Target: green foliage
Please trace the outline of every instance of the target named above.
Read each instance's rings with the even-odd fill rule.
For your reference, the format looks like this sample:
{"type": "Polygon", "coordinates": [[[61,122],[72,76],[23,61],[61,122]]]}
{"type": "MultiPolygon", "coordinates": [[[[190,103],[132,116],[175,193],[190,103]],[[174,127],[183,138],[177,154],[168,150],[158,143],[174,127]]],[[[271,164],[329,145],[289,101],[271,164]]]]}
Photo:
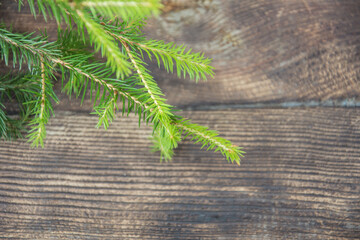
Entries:
{"type": "Polygon", "coordinates": [[[6,65],[10,64],[9,63],[9,57],[12,57],[13,67],[18,66],[20,70],[23,64],[23,63],[27,63],[29,71],[32,71],[33,66],[40,66],[42,61],[49,62],[49,58],[59,55],[56,44],[51,42],[48,42],[46,38],[39,36],[31,37],[35,34],[29,34],[25,35],[13,33],[5,29],[4,25],[0,25],[0,39],[1,59],[4,60],[6,65]],[[43,58],[43,60],[40,59],[43,58]]]}
{"type": "Polygon", "coordinates": [[[211,59],[204,57],[204,54],[198,53],[194,53],[190,50],[186,50],[186,46],[182,45],[178,46],[173,43],[164,43],[163,41],[151,40],[153,39],[148,40],[144,37],[141,31],[143,24],[142,19],[132,22],[132,25],[127,24],[127,22],[111,21],[103,21],[103,27],[107,33],[120,41],[129,45],[133,51],[139,52],[143,57],[143,52],[145,52],[151,61],[154,57],[159,65],[157,66],[163,65],[167,72],[174,72],[175,67],[178,77],[186,77],[186,76],[197,81],[201,79],[206,81],[207,76],[214,77],[213,67],[210,67],[211,59]]]}
{"type": "Polygon", "coordinates": [[[160,130],[156,130],[153,135],[151,139],[153,143],[152,150],[152,152],[160,152],[160,161],[166,161],[171,160],[174,154],[173,147],[170,141],[168,141],[167,137],[162,136],[160,130]]]}
{"type": "Polygon", "coordinates": [[[201,143],[203,148],[207,147],[207,150],[220,151],[223,156],[225,156],[228,161],[235,162],[240,166],[240,157],[242,157],[245,152],[241,150],[238,146],[234,145],[228,140],[218,137],[218,133],[216,131],[210,130],[206,127],[196,124],[191,123],[189,120],[184,119],[180,121],[176,121],[175,124],[178,128],[182,130],[182,134],[186,134],[184,138],[189,137],[196,143],[201,143]]]}
{"type": "Polygon", "coordinates": [[[86,28],[89,34],[90,43],[94,45],[96,51],[99,51],[101,49],[102,56],[107,58],[107,63],[111,68],[113,72],[116,72],[116,76],[123,78],[131,73],[130,68],[129,62],[127,60],[127,56],[121,52],[115,43],[113,38],[107,34],[103,31],[100,25],[93,21],[89,14],[85,12],[78,11],[76,13],[79,18],[81,23],[78,27],[82,29],[86,28]]]}
{"type": "Polygon", "coordinates": [[[135,17],[137,18],[141,18],[145,17],[149,15],[156,15],[161,11],[159,11],[162,6],[159,0],[122,0],[118,1],[110,0],[88,0],[84,1],[80,1],[79,4],[86,9],[89,9],[95,18],[99,14],[102,16],[111,18],[119,16],[123,19],[128,20],[135,17]]]}
{"type": "Polygon", "coordinates": [[[37,92],[39,89],[39,85],[32,78],[34,77],[31,75],[27,75],[19,74],[15,75],[11,74],[6,74],[8,75],[0,76],[0,138],[8,140],[21,137],[21,131],[24,130],[23,125],[32,111],[31,106],[26,103],[35,99],[32,92],[37,92]],[[13,119],[7,115],[5,111],[5,106],[1,102],[14,100],[15,99],[19,104],[18,108],[20,113],[19,119],[13,119]]]}
{"type": "MultiPolygon", "coordinates": [[[[74,95],[84,101],[85,93],[90,89],[90,97],[94,104],[94,112],[99,118],[97,127],[102,126],[107,129],[119,110],[126,116],[132,112],[138,115],[139,123],[144,122],[153,126],[153,151],[160,151],[161,159],[167,161],[173,157],[174,150],[182,139],[189,137],[194,141],[200,143],[209,150],[219,151],[229,161],[239,164],[243,151],[229,141],[218,136],[217,132],[210,130],[206,127],[191,123],[175,114],[176,108],[166,103],[164,95],[146,66],[145,58],[153,59],[168,72],[176,72],[179,77],[188,77],[196,81],[214,76],[213,68],[210,66],[211,60],[200,53],[195,53],[183,46],[145,38],[142,32],[145,17],[152,14],[158,14],[161,6],[160,0],[80,0],[74,1],[60,0],[27,0],[31,11],[34,16],[42,15],[46,19],[56,19],[59,28],[58,41],[49,42],[44,33],[42,37],[34,34],[20,34],[7,30],[5,26],[0,25],[0,55],[6,64],[21,70],[23,65],[27,64],[27,72],[23,74],[10,74],[0,77],[0,93],[1,101],[16,100],[19,104],[20,118],[15,120],[7,115],[4,104],[0,103],[0,137],[6,139],[20,136],[23,124],[28,123],[28,138],[32,146],[43,146],[46,135],[46,125],[53,114],[53,104],[59,101],[53,90],[53,83],[58,75],[62,82],[62,89],[70,96],[74,95]],[[90,49],[93,45],[95,52],[101,52],[103,59],[98,60],[90,49]],[[66,30],[62,29],[63,23],[68,26],[66,30]]],[[[19,10],[24,3],[19,0],[19,10]]]]}

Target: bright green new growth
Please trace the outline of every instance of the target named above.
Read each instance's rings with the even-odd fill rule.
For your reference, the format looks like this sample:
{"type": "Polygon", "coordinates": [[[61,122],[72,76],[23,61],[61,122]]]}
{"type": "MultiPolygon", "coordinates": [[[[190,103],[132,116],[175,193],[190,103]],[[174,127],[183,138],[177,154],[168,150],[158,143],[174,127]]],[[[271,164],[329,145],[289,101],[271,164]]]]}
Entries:
{"type": "MultiPolygon", "coordinates": [[[[70,96],[74,94],[84,100],[85,93],[90,87],[90,97],[94,103],[94,112],[99,118],[97,126],[107,129],[115,117],[117,111],[121,110],[123,115],[133,112],[139,116],[139,126],[142,121],[153,126],[154,130],[152,138],[153,151],[160,151],[162,160],[170,160],[173,156],[173,150],[183,138],[190,137],[194,141],[200,143],[209,150],[220,151],[227,160],[239,164],[243,152],[229,141],[218,136],[217,132],[193,123],[175,114],[174,107],[166,103],[164,96],[156,81],[146,67],[145,58],[153,59],[168,72],[176,72],[179,77],[188,77],[196,81],[214,76],[213,69],[210,65],[211,59],[205,58],[203,54],[193,52],[182,45],[178,46],[173,43],[146,39],[142,34],[143,18],[151,14],[159,14],[161,5],[159,0],[79,0],[75,1],[59,0],[37,0],[37,10],[34,0],[27,0],[31,11],[35,17],[39,14],[46,19],[53,18],[57,21],[59,28],[58,40],[50,43],[46,37],[13,33],[0,24],[0,55],[7,66],[12,60],[12,67],[21,69],[23,63],[27,63],[27,74],[10,74],[0,77],[0,138],[9,139],[21,136],[22,125],[27,122],[30,127],[28,137],[33,146],[43,146],[46,135],[46,125],[53,114],[53,102],[59,102],[53,90],[53,83],[56,79],[55,73],[60,73],[63,89],[70,96]],[[20,120],[10,118],[5,111],[5,107],[1,101],[15,99],[19,103],[20,120]],[[89,50],[92,45],[96,52],[100,51],[106,62],[99,62],[89,50]],[[65,31],[61,29],[61,23],[65,23],[68,27],[65,31]]],[[[19,0],[19,10],[23,3],[19,0]]]]}

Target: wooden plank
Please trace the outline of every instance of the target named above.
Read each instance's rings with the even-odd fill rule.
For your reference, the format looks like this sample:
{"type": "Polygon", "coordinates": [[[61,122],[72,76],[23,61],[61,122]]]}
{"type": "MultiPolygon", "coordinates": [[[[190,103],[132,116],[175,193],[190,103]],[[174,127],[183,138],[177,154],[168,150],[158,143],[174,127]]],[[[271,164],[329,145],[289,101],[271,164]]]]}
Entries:
{"type": "Polygon", "coordinates": [[[359,43],[359,23],[360,5],[359,1],[344,1],[292,0],[288,1],[276,0],[261,0],[257,1],[247,0],[200,1],[186,0],[171,0],[166,2],[170,5],[169,11],[156,20],[148,32],[148,36],[186,44],[195,49],[203,52],[214,59],[214,64],[216,71],[216,78],[207,83],[197,85],[184,81],[180,81],[156,71],[159,80],[164,82],[163,86],[171,102],[180,106],[227,103],[275,102],[298,100],[315,100],[340,99],[358,97],[360,92],[359,43]]]}
{"type": "Polygon", "coordinates": [[[51,120],[45,149],[31,149],[25,141],[0,144],[0,237],[7,239],[203,239],[357,239],[360,235],[360,109],[315,108],[311,109],[269,109],[222,111],[196,111],[183,113],[196,122],[207,125],[222,132],[223,136],[244,147],[247,153],[240,167],[229,164],[217,154],[200,150],[199,146],[186,142],[180,146],[172,163],[160,163],[157,154],[149,154],[148,136],[151,132],[149,127],[137,128],[136,117],[118,117],[108,131],[94,129],[97,117],[66,112],[57,113],[57,117],[51,120]]]}
{"type": "MultiPolygon", "coordinates": [[[[149,37],[186,44],[197,51],[203,51],[209,57],[213,58],[217,76],[208,82],[196,84],[186,80],[180,80],[174,75],[169,75],[156,68],[155,64],[151,64],[151,68],[161,87],[165,92],[170,103],[180,107],[208,104],[223,104],[265,102],[298,101],[359,98],[360,90],[360,51],[359,21],[360,3],[356,0],[340,1],[330,0],[326,1],[312,0],[261,0],[257,1],[247,0],[214,0],[210,1],[198,0],[166,0],[164,12],[158,19],[152,19],[146,31],[149,37]]],[[[18,14],[16,1],[1,1],[0,18],[7,23],[13,23],[14,29],[21,31],[32,31],[33,29],[44,28],[45,24],[41,18],[36,22],[27,10],[18,14]]],[[[46,25],[53,39],[57,30],[52,22],[46,25]]],[[[91,104],[87,102],[84,106],[88,108],[91,104]]],[[[65,99],[64,105],[68,105],[65,99]]]]}

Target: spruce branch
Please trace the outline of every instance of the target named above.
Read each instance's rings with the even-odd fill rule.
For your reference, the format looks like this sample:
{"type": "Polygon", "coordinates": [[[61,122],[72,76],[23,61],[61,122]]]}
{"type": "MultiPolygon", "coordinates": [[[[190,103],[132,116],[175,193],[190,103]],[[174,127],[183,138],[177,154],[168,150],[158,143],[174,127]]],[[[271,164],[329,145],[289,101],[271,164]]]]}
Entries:
{"type": "Polygon", "coordinates": [[[42,61],[49,61],[49,58],[59,55],[59,51],[55,43],[48,42],[46,38],[40,36],[32,37],[33,33],[25,35],[10,32],[4,28],[4,26],[0,25],[0,37],[1,59],[4,60],[7,66],[9,62],[10,51],[12,54],[13,68],[17,65],[21,68],[23,63],[26,62],[28,65],[28,69],[32,71],[33,66],[40,66],[42,61]]]}
{"type": "Polygon", "coordinates": [[[190,136],[193,141],[202,143],[202,148],[207,147],[207,150],[214,150],[215,152],[220,151],[224,157],[225,156],[228,161],[235,162],[240,166],[240,157],[242,157],[245,152],[238,147],[234,145],[229,141],[218,136],[217,132],[212,130],[208,130],[208,128],[197,124],[191,123],[189,120],[183,119],[174,121],[174,125],[186,133],[184,138],[190,136]]]}
{"type": "Polygon", "coordinates": [[[141,18],[150,15],[156,15],[160,12],[159,10],[162,6],[159,0],[120,0],[116,1],[112,0],[85,0],[77,3],[82,7],[91,11],[94,17],[99,14],[105,17],[114,18],[112,17],[121,16],[122,19],[129,19],[134,17],[141,18]]]}
{"type": "Polygon", "coordinates": [[[146,52],[150,60],[154,57],[159,65],[157,66],[163,65],[167,72],[173,73],[176,67],[176,72],[179,78],[181,77],[186,78],[186,76],[193,80],[197,81],[201,79],[206,80],[207,76],[214,77],[213,67],[211,65],[211,59],[204,57],[204,54],[198,53],[194,53],[190,50],[186,50],[186,46],[182,45],[179,46],[174,43],[164,43],[163,41],[147,40],[142,34],[139,28],[139,23],[142,28],[143,21],[137,19],[135,26],[130,26],[119,21],[103,21],[97,20],[103,27],[107,33],[123,43],[127,43],[130,47],[140,52],[143,57],[142,51],[146,52]]]}
{"type": "Polygon", "coordinates": [[[111,123],[114,119],[116,110],[118,110],[117,105],[118,95],[115,93],[111,96],[112,95],[108,96],[108,97],[103,104],[99,105],[94,109],[95,111],[99,116],[99,120],[97,126],[98,129],[101,125],[104,125],[105,130],[106,129],[109,127],[109,123],[111,123]]]}
{"type": "Polygon", "coordinates": [[[151,138],[150,138],[153,144],[152,147],[151,151],[154,152],[160,152],[160,161],[166,161],[166,162],[171,160],[174,154],[174,146],[171,145],[171,143],[166,137],[162,136],[159,130],[156,130],[153,134],[151,138]]]}
{"type": "MultiPolygon", "coordinates": [[[[2,50],[1,52],[5,59],[8,59],[9,48],[13,51],[22,53],[26,58],[28,64],[30,69],[39,62],[39,65],[43,66],[46,58],[49,66],[54,63],[66,69],[71,72],[76,76],[80,75],[97,83],[112,91],[122,95],[128,99],[132,100],[137,104],[142,105],[142,103],[127,93],[120,90],[120,88],[108,83],[105,79],[109,79],[111,72],[104,63],[95,62],[92,64],[83,64],[88,62],[92,55],[79,54],[75,54],[65,57],[61,57],[60,51],[52,49],[56,46],[59,47],[59,44],[53,43],[49,43],[36,37],[32,39],[30,37],[33,35],[28,35],[24,36],[16,33],[11,33],[4,29],[0,29],[0,44],[2,38],[7,45],[2,45],[2,50]],[[94,70],[94,63],[98,70],[99,71],[94,70]],[[102,70],[107,69],[106,72],[102,70]]],[[[127,87],[132,91],[136,90],[125,84],[123,88],[127,87]]],[[[114,83],[117,80],[113,80],[114,83]]]]}
{"type": "MultiPolygon", "coordinates": [[[[89,80],[103,87],[109,92],[109,96],[114,96],[111,98],[114,105],[116,104],[117,100],[121,100],[125,104],[126,99],[132,108],[128,106],[128,115],[132,109],[134,112],[139,114],[139,122],[141,119],[141,114],[148,115],[150,109],[141,102],[138,98],[139,95],[143,95],[141,91],[122,81],[115,79],[109,77],[109,70],[106,71],[107,67],[102,63],[95,63],[99,70],[93,70],[93,64],[92,64],[76,66],[70,62],[78,57],[72,54],[72,58],[67,58],[63,60],[57,59],[52,59],[53,62],[58,64],[62,67],[67,69],[71,73],[72,73],[78,82],[81,79],[80,76],[84,77],[83,81],[89,80]]],[[[103,124],[106,130],[109,125],[107,120],[111,119],[111,120],[115,117],[113,116],[102,117],[102,114],[105,108],[108,109],[112,107],[106,104],[109,102],[101,102],[94,110],[101,116],[97,125],[98,127],[103,124]]],[[[100,96],[96,97],[95,95],[94,103],[95,102],[100,99],[100,96]]],[[[87,88],[83,87],[83,97],[87,88]]],[[[103,113],[110,113],[110,111],[106,111],[103,113]]],[[[91,90],[97,90],[92,87],[91,90]]],[[[73,77],[70,77],[69,83],[70,81],[73,77]]],[[[117,109],[115,105],[113,109],[117,109]]],[[[66,78],[65,74],[63,78],[66,78]]],[[[107,100],[110,97],[106,97],[107,100]]],[[[125,107],[122,108],[125,110],[125,107]]]]}
{"type": "Polygon", "coordinates": [[[129,47],[126,42],[120,40],[126,51],[137,73],[141,85],[143,85],[145,89],[144,89],[149,95],[151,99],[150,106],[153,110],[150,114],[155,121],[159,121],[163,130],[160,134],[165,134],[169,136],[170,143],[175,146],[179,140],[179,137],[174,128],[170,125],[170,120],[173,115],[171,112],[172,106],[165,103],[164,99],[159,96],[163,96],[163,94],[151,75],[147,71],[142,61],[129,47]]]}
{"type": "Polygon", "coordinates": [[[115,72],[117,77],[123,78],[131,73],[129,63],[127,59],[126,55],[122,54],[118,47],[116,45],[112,38],[106,34],[100,26],[94,21],[92,19],[87,13],[80,10],[76,10],[76,13],[82,23],[79,27],[82,29],[84,25],[89,33],[91,43],[93,43],[97,52],[101,49],[102,56],[106,56],[108,65],[110,66],[113,72],[115,72]]]}
{"type": "Polygon", "coordinates": [[[58,103],[58,99],[53,90],[53,86],[51,82],[51,78],[55,78],[52,74],[52,67],[44,62],[41,62],[40,75],[34,75],[40,80],[41,92],[34,92],[38,99],[25,103],[31,105],[32,109],[31,115],[35,116],[29,125],[31,128],[28,135],[29,141],[34,148],[39,146],[44,147],[44,141],[46,137],[46,129],[45,127],[48,122],[50,118],[51,114],[54,114],[52,105],[51,101],[58,103]]]}
{"type": "MultiPolygon", "coordinates": [[[[136,59],[133,55],[127,44],[124,42],[122,42],[123,46],[124,46],[133,65],[141,81],[154,103],[157,110],[161,115],[165,112],[162,107],[160,105],[162,102],[157,95],[163,95],[158,87],[155,82],[149,74],[147,74],[145,68],[139,63],[138,62],[142,61],[138,58],[136,59]],[[145,78],[146,75],[146,80],[145,78]]],[[[172,115],[169,111],[165,111],[170,116],[172,115]]]]}
{"type": "MultiPolygon", "coordinates": [[[[243,151],[229,141],[218,136],[217,132],[191,122],[174,114],[175,108],[167,103],[163,93],[148,70],[144,61],[144,53],[151,60],[155,58],[159,66],[163,65],[167,72],[176,72],[179,77],[188,77],[197,81],[214,75],[213,69],[210,65],[211,59],[205,58],[203,54],[193,52],[182,45],[147,39],[142,35],[143,17],[150,14],[158,14],[161,0],[120,0],[116,1],[84,0],[73,1],[61,0],[38,0],[36,5],[34,0],[27,0],[34,16],[41,14],[46,19],[55,18],[60,29],[63,20],[68,26],[77,25],[77,31],[67,30],[60,34],[57,42],[49,42],[45,37],[12,33],[0,24],[0,55],[7,65],[13,60],[13,67],[21,68],[23,62],[27,64],[30,75],[13,77],[0,77],[0,100],[15,98],[19,103],[22,118],[18,120],[11,119],[6,114],[4,105],[0,102],[0,137],[8,139],[20,133],[19,126],[31,116],[29,138],[33,146],[44,145],[46,126],[53,111],[52,103],[58,101],[53,89],[52,81],[56,72],[61,72],[62,87],[70,96],[74,92],[77,98],[82,94],[82,103],[86,92],[90,88],[90,97],[94,104],[95,113],[99,116],[97,127],[103,125],[106,130],[114,119],[121,103],[122,105],[122,114],[133,112],[139,115],[139,121],[151,122],[153,129],[153,151],[160,151],[161,159],[167,161],[173,157],[174,149],[183,138],[190,136],[193,141],[202,143],[202,148],[207,147],[208,150],[220,151],[227,160],[239,164],[243,151]],[[106,62],[98,61],[87,49],[91,45],[105,57],[106,62]]],[[[20,10],[23,1],[18,1],[20,10]]]]}
{"type": "Polygon", "coordinates": [[[31,75],[18,74],[16,75],[11,72],[10,73],[2,76],[0,76],[0,101],[11,101],[15,99],[19,105],[19,108],[22,121],[26,121],[32,109],[28,105],[23,103],[31,101],[35,99],[33,92],[39,92],[40,88],[38,83],[33,81],[33,76],[31,75]]]}
{"type": "Polygon", "coordinates": [[[9,117],[3,109],[5,109],[5,107],[1,102],[0,105],[0,139],[8,140],[8,141],[22,137],[21,131],[23,131],[23,121],[19,119],[13,119],[9,117]]]}
{"type": "MultiPolygon", "coordinates": [[[[68,1],[64,0],[37,0],[35,5],[35,0],[27,0],[30,10],[35,19],[36,19],[38,15],[43,15],[44,20],[47,21],[50,19],[55,19],[60,29],[61,25],[63,19],[67,25],[71,25],[71,23],[77,19],[71,19],[70,11],[71,9],[68,3],[68,1]],[[37,9],[36,7],[37,4],[37,9]]],[[[23,0],[18,0],[19,2],[19,7],[18,5],[19,11],[20,11],[23,4],[23,0]]]]}
{"type": "Polygon", "coordinates": [[[8,119],[5,113],[5,112],[1,109],[6,107],[4,105],[0,103],[0,137],[6,139],[8,138],[8,131],[6,121],[7,123],[8,119]]]}

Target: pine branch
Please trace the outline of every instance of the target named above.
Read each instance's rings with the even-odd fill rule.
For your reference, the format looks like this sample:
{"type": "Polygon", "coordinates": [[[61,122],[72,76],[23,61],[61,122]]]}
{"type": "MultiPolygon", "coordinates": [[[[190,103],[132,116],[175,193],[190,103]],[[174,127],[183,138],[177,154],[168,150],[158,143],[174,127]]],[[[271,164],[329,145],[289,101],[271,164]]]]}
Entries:
{"type": "MultiPolygon", "coordinates": [[[[66,1],[62,0],[37,0],[35,5],[35,0],[27,0],[30,10],[35,19],[36,19],[38,14],[44,15],[43,16],[45,21],[47,21],[49,17],[51,19],[55,19],[59,27],[60,27],[62,20],[64,20],[67,25],[71,25],[72,21],[76,19],[72,19],[70,14],[69,13],[70,8],[66,1]],[[36,10],[36,6],[37,4],[37,8],[36,10]]],[[[23,0],[19,0],[19,11],[20,11],[23,4],[23,0]]]]}
{"type": "Polygon", "coordinates": [[[171,160],[174,154],[174,150],[173,152],[174,147],[172,145],[171,147],[171,142],[165,137],[163,137],[159,131],[160,130],[156,130],[151,138],[153,144],[152,148],[152,152],[160,152],[160,161],[164,160],[166,162],[171,160]]]}
{"type": "Polygon", "coordinates": [[[121,94],[125,98],[133,102],[138,106],[135,112],[139,112],[139,108],[141,108],[142,102],[141,102],[124,91],[125,89],[134,94],[139,90],[125,84],[120,87],[121,83],[110,78],[111,74],[111,70],[103,70],[108,69],[105,64],[95,62],[92,64],[83,65],[83,63],[87,63],[91,55],[77,54],[71,55],[67,57],[61,57],[58,50],[52,50],[55,46],[59,47],[59,45],[55,43],[49,43],[36,37],[31,39],[31,35],[24,36],[20,34],[12,33],[0,28],[0,41],[2,38],[7,45],[1,45],[2,48],[1,52],[7,60],[9,51],[6,51],[7,49],[24,54],[31,68],[37,61],[41,66],[45,61],[41,62],[41,57],[48,62],[47,65],[57,64],[62,67],[68,69],[76,77],[80,76],[80,75],[97,83],[109,90],[115,93],[121,94]],[[113,84],[107,82],[112,80],[113,84]],[[98,70],[94,69],[94,65],[98,70]],[[32,62],[31,66],[29,62],[32,62]],[[39,40],[39,42],[35,41],[39,40]]]}
{"type": "MultiPolygon", "coordinates": [[[[82,88],[83,92],[82,102],[83,101],[88,80],[90,80],[90,94],[96,92],[94,103],[100,101],[95,110],[99,117],[98,128],[102,123],[106,129],[109,124],[107,120],[111,121],[114,117],[111,111],[106,111],[111,108],[109,101],[110,98],[114,100],[114,109],[118,109],[116,105],[117,100],[123,103],[123,114],[125,114],[125,102],[127,99],[128,105],[127,111],[128,115],[132,111],[139,115],[139,125],[141,120],[141,116],[145,116],[149,113],[148,109],[143,109],[143,101],[147,100],[146,96],[140,98],[143,92],[129,84],[129,81],[123,81],[112,78],[112,71],[107,67],[105,63],[101,63],[94,60],[92,56],[85,47],[83,42],[79,40],[79,36],[70,31],[59,32],[59,39],[64,57],[60,60],[52,60],[61,66],[63,74],[67,68],[69,80],[65,87],[69,92],[74,91],[78,97],[82,88]],[[98,94],[101,85],[104,89],[103,94],[98,94]]],[[[67,76],[63,75],[63,81],[67,76]]]]}
{"type": "Polygon", "coordinates": [[[0,103],[0,138],[2,138],[7,139],[8,137],[8,132],[7,125],[6,123],[8,119],[5,113],[5,112],[1,109],[6,107],[4,105],[0,103]]]}
{"type": "Polygon", "coordinates": [[[189,120],[183,119],[174,121],[174,125],[186,133],[185,138],[190,136],[192,141],[198,142],[202,143],[202,148],[207,147],[207,150],[214,150],[215,152],[220,151],[224,157],[225,156],[228,161],[235,162],[240,166],[240,157],[242,157],[244,152],[239,149],[242,149],[234,145],[229,141],[220,137],[218,137],[218,133],[216,131],[210,130],[206,127],[191,123],[189,120]]]}
{"type": "MultiPolygon", "coordinates": [[[[33,115],[33,119],[30,123],[32,127],[29,136],[33,146],[43,145],[46,131],[45,127],[53,110],[52,101],[57,101],[51,81],[54,77],[53,72],[57,70],[61,70],[62,82],[67,81],[64,88],[70,96],[73,91],[77,97],[82,93],[82,102],[85,96],[86,90],[90,84],[90,97],[94,102],[95,113],[99,115],[98,127],[103,125],[106,129],[113,120],[118,109],[118,102],[123,103],[122,112],[126,111],[125,102],[128,102],[127,113],[134,112],[139,115],[139,125],[141,120],[152,123],[154,128],[153,137],[154,146],[153,150],[161,152],[161,157],[166,161],[171,159],[173,155],[173,150],[181,140],[181,134],[185,132],[185,138],[189,136],[196,142],[200,142],[209,150],[220,151],[227,160],[239,164],[243,151],[229,141],[217,136],[217,132],[210,130],[206,127],[194,124],[174,114],[173,106],[167,104],[160,89],[148,70],[144,61],[144,51],[150,59],[155,58],[159,66],[163,65],[167,72],[177,72],[178,77],[188,77],[195,80],[204,79],[208,76],[213,77],[213,68],[209,65],[211,61],[202,54],[192,52],[182,45],[178,46],[173,43],[166,43],[162,41],[148,40],[141,34],[144,21],[139,18],[159,12],[160,0],[120,0],[116,1],[104,0],[80,0],[76,1],[58,0],[37,0],[38,12],[44,16],[45,20],[49,17],[56,19],[59,27],[63,19],[67,25],[77,24],[79,35],[71,39],[71,31],[67,32],[69,37],[59,38],[58,43],[49,43],[45,37],[33,37],[31,33],[25,36],[18,34],[14,34],[0,27],[0,42],[1,56],[8,66],[12,51],[13,66],[27,64],[32,76],[18,79],[14,84],[9,81],[5,81],[9,86],[0,83],[0,94],[9,98],[14,94],[19,102],[23,102],[23,116],[33,115]],[[102,56],[106,56],[106,64],[95,60],[92,55],[86,51],[88,40],[90,45],[94,45],[95,52],[101,50],[102,56]],[[106,20],[102,17],[112,17],[111,21],[106,20]],[[28,81],[29,85],[25,88],[24,81],[28,81]],[[79,39],[84,42],[79,45],[79,39]],[[88,36],[84,33],[86,28],[88,36]],[[115,72],[116,78],[112,77],[115,72]],[[126,21],[117,20],[121,18],[126,21]]],[[[6,116],[3,106],[0,102],[0,136],[10,137],[9,131],[18,123],[6,116]]],[[[28,0],[32,12],[36,17],[35,0],[28,0]]]]}
{"type": "Polygon", "coordinates": [[[106,129],[109,127],[109,123],[110,123],[114,120],[115,116],[115,111],[119,109],[117,109],[117,104],[118,96],[116,92],[113,96],[109,96],[107,100],[102,104],[94,108],[95,112],[99,115],[99,122],[98,120],[97,128],[98,128],[102,125],[104,125],[105,130],[106,129]]]}
{"type": "MultiPolygon", "coordinates": [[[[172,133],[169,134],[163,133],[159,130],[156,130],[153,135],[153,140],[154,144],[153,151],[160,151],[162,157],[165,161],[170,160],[173,153],[173,148],[175,148],[180,139],[176,134],[178,130],[182,130],[186,127],[187,131],[191,130],[191,134],[198,137],[204,143],[211,145],[216,146],[216,151],[221,151],[228,160],[235,161],[239,164],[241,154],[243,152],[226,140],[217,136],[218,134],[214,131],[207,130],[207,128],[194,124],[192,124],[184,120],[178,120],[182,118],[172,114],[169,118],[172,133]],[[173,136],[176,135],[176,141],[174,141],[168,136],[173,136]]],[[[99,127],[102,123],[106,129],[108,126],[108,119],[112,120],[114,118],[115,108],[113,104],[113,98],[110,98],[110,100],[105,102],[105,104],[99,107],[97,112],[100,116],[99,127]]],[[[135,102],[142,105],[141,106],[146,111],[151,113],[158,109],[151,106],[152,101],[142,99],[144,95],[142,95],[138,92],[133,95],[127,93],[126,97],[130,97],[135,102]]],[[[102,82],[102,84],[106,84],[107,88],[111,89],[115,92],[118,91],[116,87],[107,82],[102,82]]],[[[130,53],[130,59],[133,59],[136,65],[142,73],[128,46],[124,46],[130,53]]],[[[123,86],[130,82],[128,81],[123,82],[123,86]]],[[[142,75],[142,81],[146,78],[142,75]]],[[[94,79],[95,76],[89,76],[89,77],[94,79]]],[[[97,81],[101,82],[101,80],[95,78],[97,81]]],[[[80,72],[78,68],[76,72],[80,72]]],[[[124,94],[121,91],[120,94],[124,94]]]]}
{"type": "Polygon", "coordinates": [[[52,67],[43,62],[41,63],[40,74],[39,78],[41,86],[41,92],[33,92],[37,97],[37,99],[33,101],[28,102],[25,104],[31,104],[33,109],[34,110],[30,113],[35,116],[30,123],[31,129],[28,134],[29,142],[31,142],[31,146],[36,147],[40,146],[44,147],[44,142],[46,135],[46,129],[45,127],[49,120],[51,113],[53,114],[53,109],[52,105],[51,100],[55,101],[57,104],[58,99],[53,91],[53,87],[51,83],[51,78],[55,78],[54,77],[51,72],[52,67]]]}
{"type": "Polygon", "coordinates": [[[177,142],[181,140],[179,136],[172,125],[170,123],[170,119],[174,116],[171,112],[172,106],[165,103],[165,100],[161,97],[163,94],[158,86],[150,74],[148,74],[147,69],[143,66],[144,64],[141,59],[137,56],[135,52],[131,51],[129,47],[126,42],[120,40],[124,47],[137,73],[137,75],[140,81],[140,84],[144,86],[144,90],[147,92],[150,97],[150,106],[153,110],[150,114],[155,122],[155,129],[157,125],[157,121],[161,122],[162,131],[160,131],[160,134],[169,136],[169,139],[168,139],[173,146],[177,146],[177,142]]]}
{"type": "Polygon", "coordinates": [[[151,61],[154,56],[157,61],[159,68],[162,63],[167,72],[173,73],[176,67],[177,76],[185,78],[187,76],[191,79],[198,81],[200,79],[206,80],[207,76],[214,77],[213,67],[210,67],[211,59],[204,57],[204,54],[194,53],[190,50],[186,51],[186,47],[182,45],[178,46],[173,43],[165,43],[162,41],[148,40],[142,36],[138,28],[138,24],[134,24],[133,27],[118,21],[105,21],[106,25],[102,20],[100,22],[107,33],[122,42],[126,42],[131,47],[138,51],[143,55],[142,51],[146,52],[151,61]]]}
{"type": "Polygon", "coordinates": [[[20,138],[22,137],[21,131],[24,130],[22,126],[23,121],[19,120],[13,119],[6,115],[5,111],[2,110],[6,108],[5,107],[1,102],[0,104],[0,139],[3,139],[9,141],[13,139],[20,138]]]}
{"type": "Polygon", "coordinates": [[[21,68],[23,63],[26,62],[28,65],[28,70],[32,71],[33,66],[40,66],[42,60],[48,62],[50,57],[58,56],[59,52],[55,43],[49,43],[46,39],[39,36],[32,38],[33,33],[23,36],[25,35],[10,32],[5,29],[0,24],[0,39],[1,57],[5,62],[6,66],[9,64],[9,60],[10,52],[12,52],[13,68],[17,65],[21,68]]]}
{"type": "Polygon", "coordinates": [[[0,102],[3,101],[7,98],[8,102],[15,98],[19,105],[20,113],[23,122],[25,121],[30,114],[32,109],[28,105],[24,103],[34,100],[34,96],[33,92],[40,92],[39,84],[33,80],[33,76],[20,74],[14,75],[14,73],[10,73],[0,77],[0,102]]]}
{"type": "Polygon", "coordinates": [[[111,68],[113,72],[115,72],[117,77],[123,78],[131,73],[129,63],[127,59],[126,55],[122,54],[111,37],[107,35],[101,27],[94,21],[91,18],[88,14],[82,11],[77,9],[76,14],[81,21],[80,30],[85,26],[89,34],[91,43],[93,43],[97,52],[101,49],[102,56],[107,56],[107,63],[111,68]]]}
{"type": "Polygon", "coordinates": [[[123,19],[129,19],[134,17],[138,18],[142,18],[149,15],[157,15],[159,12],[159,10],[162,6],[159,0],[116,0],[118,1],[110,0],[85,0],[77,3],[82,7],[91,11],[94,17],[99,14],[105,17],[113,18],[114,17],[120,17],[123,19]]]}

